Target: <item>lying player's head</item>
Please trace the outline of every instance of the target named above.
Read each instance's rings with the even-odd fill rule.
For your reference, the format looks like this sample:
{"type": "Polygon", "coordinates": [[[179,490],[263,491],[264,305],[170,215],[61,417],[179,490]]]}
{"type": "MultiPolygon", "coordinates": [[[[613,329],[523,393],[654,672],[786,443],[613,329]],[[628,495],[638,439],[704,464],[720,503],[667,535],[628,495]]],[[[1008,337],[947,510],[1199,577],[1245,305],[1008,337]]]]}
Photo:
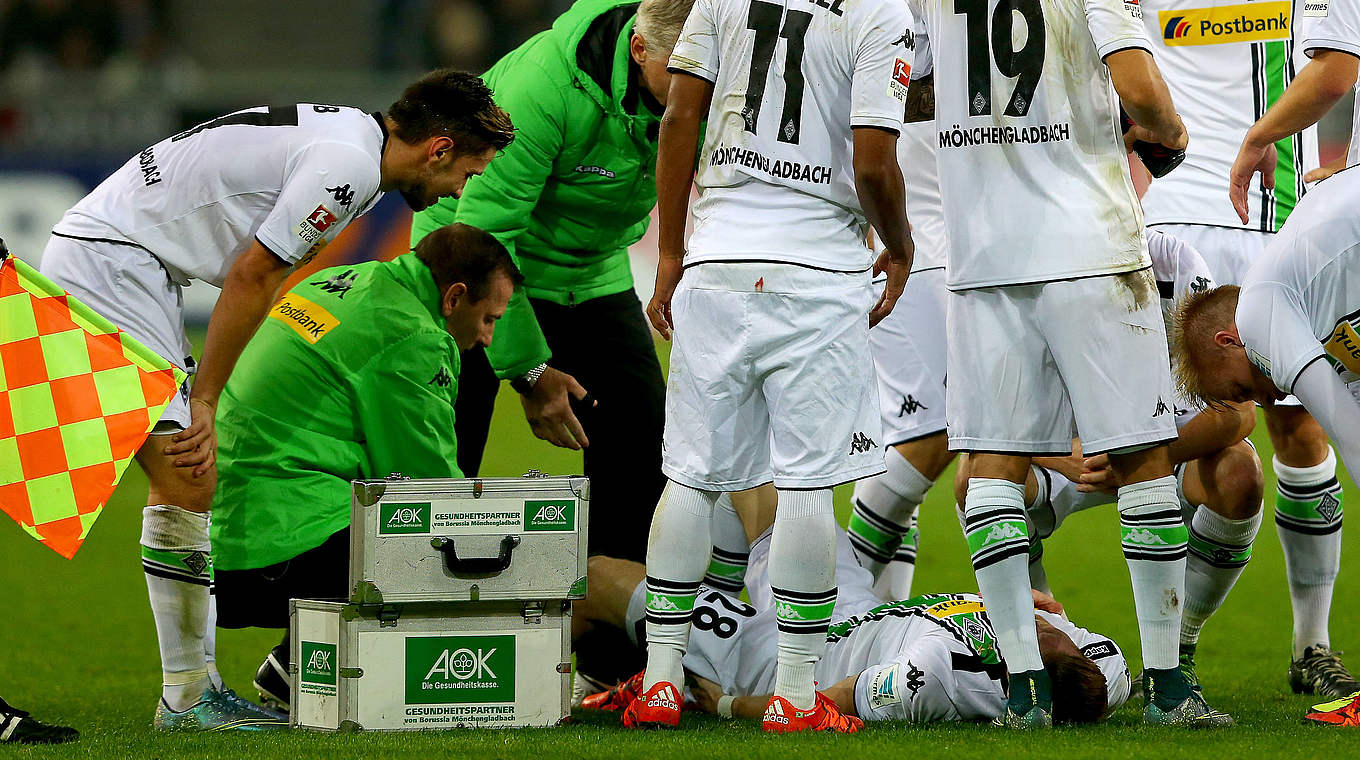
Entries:
{"type": "Polygon", "coordinates": [[[694,1],[690,0],[642,0],[637,10],[630,45],[630,53],[640,72],[641,83],[660,104],[665,105],[671,75],[667,70],[667,63],[694,1]]]}
{"type": "Polygon", "coordinates": [[[1098,665],[1084,654],[1066,634],[1041,618],[1036,618],[1041,657],[1051,680],[1053,703],[1053,720],[1058,723],[1095,723],[1100,721],[1107,711],[1108,697],[1106,678],[1098,665]]]}
{"type": "Polygon", "coordinates": [[[523,283],[523,277],[504,247],[494,236],[478,228],[460,223],[455,223],[436,229],[424,237],[415,247],[414,254],[429,267],[441,295],[441,306],[448,330],[461,350],[491,344],[495,322],[505,313],[513,289],[523,283]]]}
{"type": "Polygon", "coordinates": [[[1236,324],[1236,317],[1240,288],[1232,284],[1188,295],[1178,306],[1173,327],[1173,336],[1178,382],[1187,396],[1210,406],[1221,406],[1226,402],[1254,401],[1268,407],[1284,397],[1268,377],[1249,360],[1236,324]]]}
{"type": "Polygon", "coordinates": [[[458,197],[469,178],[482,172],[499,151],[509,145],[514,136],[514,128],[508,113],[494,103],[490,89],[476,75],[443,68],[427,74],[409,86],[385,114],[392,122],[391,135],[412,149],[413,165],[402,172],[405,176],[396,178],[397,187],[412,209],[419,210],[428,207],[442,197],[458,197]]]}

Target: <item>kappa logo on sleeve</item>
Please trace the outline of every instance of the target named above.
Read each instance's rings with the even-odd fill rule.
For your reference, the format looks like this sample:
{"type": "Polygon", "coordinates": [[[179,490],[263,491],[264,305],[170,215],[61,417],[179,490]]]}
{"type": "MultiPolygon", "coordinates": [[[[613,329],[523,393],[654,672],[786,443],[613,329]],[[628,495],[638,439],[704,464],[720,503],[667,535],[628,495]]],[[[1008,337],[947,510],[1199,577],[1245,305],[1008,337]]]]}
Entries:
{"type": "Polygon", "coordinates": [[[269,312],[269,318],[278,320],[289,326],[310,344],[314,344],[340,323],[338,319],[324,308],[295,293],[286,293],[269,312]]]}
{"type": "Polygon", "coordinates": [[[298,236],[306,242],[313,242],[330,228],[334,223],[338,221],[338,217],[322,204],[319,204],[314,211],[298,224],[298,236]]]}

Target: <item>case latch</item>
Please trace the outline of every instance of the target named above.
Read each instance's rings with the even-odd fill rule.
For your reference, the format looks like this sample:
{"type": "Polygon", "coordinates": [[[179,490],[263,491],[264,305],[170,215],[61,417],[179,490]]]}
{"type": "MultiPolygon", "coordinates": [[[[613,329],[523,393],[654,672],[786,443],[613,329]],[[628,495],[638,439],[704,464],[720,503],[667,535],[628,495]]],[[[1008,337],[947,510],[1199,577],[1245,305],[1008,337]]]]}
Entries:
{"type": "Polygon", "coordinates": [[[523,620],[525,625],[538,625],[542,623],[544,612],[544,602],[539,601],[535,602],[526,602],[523,607],[522,612],[523,620]]]}

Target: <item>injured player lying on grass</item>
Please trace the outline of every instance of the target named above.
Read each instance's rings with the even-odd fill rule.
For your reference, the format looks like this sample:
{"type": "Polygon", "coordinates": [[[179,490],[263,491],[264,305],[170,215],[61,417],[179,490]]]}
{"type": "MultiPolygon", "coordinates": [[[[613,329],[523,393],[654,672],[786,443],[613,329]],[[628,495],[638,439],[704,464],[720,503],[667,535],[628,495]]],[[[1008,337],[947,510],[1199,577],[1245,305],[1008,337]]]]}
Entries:
{"type": "MultiPolygon", "coordinates": [[[[867,721],[898,720],[914,722],[990,720],[1000,715],[1006,704],[1006,670],[981,598],[974,594],[925,594],[906,601],[887,601],[874,595],[871,576],[856,563],[845,532],[837,529],[838,596],[825,654],[816,667],[815,678],[822,687],[817,698],[832,700],[843,714],[867,721]]],[[[770,534],[767,530],[753,542],[746,582],[752,605],[712,588],[700,587],[687,653],[684,658],[687,706],[732,717],[761,719],[774,686],[776,619],[767,570],[770,534]]],[[[1123,654],[1112,640],[1071,624],[1053,597],[1035,592],[1036,623],[1044,664],[1052,679],[1056,721],[1089,724],[1104,719],[1127,700],[1131,683],[1123,654]]],[[[588,569],[590,597],[574,606],[573,636],[602,624],[623,628],[641,644],[645,599],[644,566],[635,562],[592,556],[588,569]]],[[[620,710],[642,690],[640,674],[607,691],[586,697],[584,708],[620,710]]]]}

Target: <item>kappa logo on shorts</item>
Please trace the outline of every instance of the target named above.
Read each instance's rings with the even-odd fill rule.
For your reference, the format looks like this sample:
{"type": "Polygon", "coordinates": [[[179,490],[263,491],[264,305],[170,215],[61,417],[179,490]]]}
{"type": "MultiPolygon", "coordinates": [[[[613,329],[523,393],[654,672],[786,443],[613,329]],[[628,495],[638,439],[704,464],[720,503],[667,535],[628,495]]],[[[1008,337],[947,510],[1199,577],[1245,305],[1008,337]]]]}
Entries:
{"type": "Polygon", "coordinates": [[[911,415],[920,410],[928,410],[929,408],[915,399],[911,394],[907,394],[904,398],[899,413],[899,419],[905,415],[911,415]]]}
{"type": "Polygon", "coordinates": [[[1157,417],[1172,411],[1170,407],[1165,403],[1163,399],[1159,396],[1155,410],[1152,416],[1157,417]]]}
{"type": "Polygon", "coordinates": [[[877,444],[870,438],[862,432],[856,432],[852,438],[849,455],[852,456],[858,453],[863,453],[877,447],[877,444]]]}

